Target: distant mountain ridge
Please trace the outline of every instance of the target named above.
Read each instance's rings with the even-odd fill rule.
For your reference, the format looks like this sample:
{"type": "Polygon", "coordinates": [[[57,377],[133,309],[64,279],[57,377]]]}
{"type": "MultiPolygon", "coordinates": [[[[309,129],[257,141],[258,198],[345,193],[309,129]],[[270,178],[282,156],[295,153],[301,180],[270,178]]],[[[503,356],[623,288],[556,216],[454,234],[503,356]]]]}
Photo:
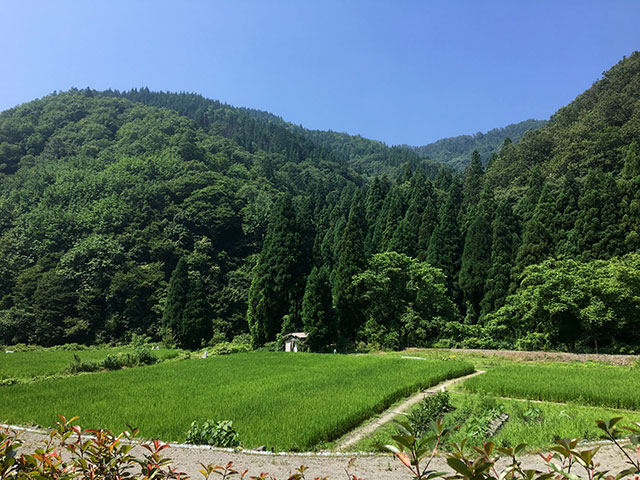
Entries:
{"type": "Polygon", "coordinates": [[[529,119],[501,128],[495,128],[485,133],[479,132],[472,135],[463,135],[441,139],[427,145],[419,146],[402,145],[401,147],[415,152],[421,157],[447,165],[458,170],[463,170],[470,163],[472,151],[477,150],[480,154],[482,162],[485,167],[493,154],[497,152],[507,137],[513,142],[519,142],[527,131],[538,129],[546,124],[546,120],[529,119]]]}

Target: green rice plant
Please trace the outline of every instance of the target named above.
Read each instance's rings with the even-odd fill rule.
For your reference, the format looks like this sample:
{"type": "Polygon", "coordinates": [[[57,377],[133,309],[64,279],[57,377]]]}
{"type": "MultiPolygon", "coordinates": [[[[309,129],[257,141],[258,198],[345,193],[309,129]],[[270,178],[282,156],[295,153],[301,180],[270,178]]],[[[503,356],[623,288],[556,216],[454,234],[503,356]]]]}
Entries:
{"type": "Polygon", "coordinates": [[[558,402],[572,402],[577,404],[636,410],[640,410],[640,371],[632,368],[597,364],[547,364],[533,363],[504,365],[489,370],[484,374],[469,379],[464,382],[464,388],[469,392],[490,394],[496,396],[511,397],[558,402]]]}
{"type": "Polygon", "coordinates": [[[414,361],[382,356],[356,356],[271,352],[258,352],[195,359],[178,362],[165,362],[150,366],[40,381],[36,383],[1,387],[3,405],[0,416],[14,423],[28,423],[49,424],[57,413],[79,415],[83,423],[93,428],[105,428],[116,431],[124,424],[136,425],[147,435],[167,441],[185,441],[185,427],[195,420],[211,418],[231,420],[245,447],[263,446],[292,450],[312,449],[335,439],[400,398],[448,379],[471,373],[474,369],[469,363],[454,361],[414,361]]]}
{"type": "MultiPolygon", "coordinates": [[[[17,351],[8,354],[0,350],[0,384],[5,380],[13,379],[17,382],[10,381],[6,383],[16,383],[20,380],[62,374],[74,360],[74,356],[78,358],[80,362],[102,362],[107,356],[122,353],[130,353],[136,351],[130,347],[88,348],[79,349],[63,348],[59,346],[45,349],[17,351]]],[[[161,360],[178,357],[182,351],[162,348],[148,352],[161,360]]]]}

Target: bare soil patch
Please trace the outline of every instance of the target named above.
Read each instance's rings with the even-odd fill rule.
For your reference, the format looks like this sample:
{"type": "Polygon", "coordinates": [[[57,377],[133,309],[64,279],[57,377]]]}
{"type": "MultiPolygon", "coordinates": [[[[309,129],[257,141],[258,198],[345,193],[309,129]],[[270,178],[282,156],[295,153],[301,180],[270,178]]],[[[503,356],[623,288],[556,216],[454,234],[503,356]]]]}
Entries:
{"type": "MultiPolygon", "coordinates": [[[[517,361],[542,361],[565,362],[596,362],[614,365],[631,365],[640,359],[640,355],[620,355],[598,354],[582,354],[559,352],[525,351],[497,350],[471,349],[446,349],[453,352],[477,354],[485,356],[498,356],[507,358],[517,361]]],[[[408,352],[413,349],[407,349],[408,352]]]]}

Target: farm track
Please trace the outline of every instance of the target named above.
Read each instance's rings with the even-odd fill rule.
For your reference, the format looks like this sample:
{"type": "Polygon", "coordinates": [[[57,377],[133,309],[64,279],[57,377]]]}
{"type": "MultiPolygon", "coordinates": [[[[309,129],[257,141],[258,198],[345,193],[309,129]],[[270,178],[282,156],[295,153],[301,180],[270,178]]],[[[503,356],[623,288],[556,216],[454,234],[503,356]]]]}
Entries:
{"type": "MultiPolygon", "coordinates": [[[[505,350],[464,349],[463,349],[445,349],[454,353],[461,353],[478,354],[487,357],[495,356],[502,357],[517,361],[575,362],[593,362],[624,366],[628,365],[632,365],[640,359],[640,355],[591,354],[581,354],[561,352],[527,351],[505,350]]],[[[413,349],[408,349],[404,351],[410,353],[413,349]]]]}
{"type": "MultiPolygon", "coordinates": [[[[307,478],[322,477],[326,476],[331,480],[344,478],[347,465],[352,475],[369,480],[409,480],[411,476],[402,464],[390,454],[373,454],[369,455],[339,454],[326,455],[309,453],[305,454],[285,453],[274,454],[269,452],[236,452],[226,449],[177,445],[172,445],[162,453],[173,461],[173,466],[195,479],[201,478],[199,463],[225,465],[229,462],[233,462],[235,468],[241,471],[248,469],[248,475],[258,475],[262,472],[267,472],[278,478],[287,478],[298,467],[303,464],[308,467],[307,478]]],[[[626,467],[625,460],[620,453],[609,445],[601,447],[596,457],[602,469],[618,471],[626,467]]],[[[31,430],[22,432],[21,438],[24,451],[30,451],[41,446],[48,437],[48,432],[31,430]]],[[[520,457],[524,468],[534,468],[544,471],[547,470],[539,454],[531,454],[520,457]]],[[[430,466],[433,470],[453,473],[443,456],[437,456],[430,466]]],[[[139,446],[135,446],[131,453],[135,456],[141,456],[146,452],[139,446]]],[[[497,464],[505,467],[510,459],[503,458],[497,464]]],[[[580,474],[585,472],[575,470],[580,474]]]]}
{"type": "MultiPolygon", "coordinates": [[[[383,412],[377,417],[368,421],[345,435],[337,441],[333,448],[333,451],[343,451],[354,445],[361,440],[367,435],[372,433],[383,425],[389,422],[395,417],[400,414],[407,413],[412,406],[419,402],[427,396],[432,395],[455,384],[459,383],[469,378],[485,373],[485,370],[478,370],[473,373],[468,375],[451,379],[437,385],[428,388],[408,398],[398,405],[395,405],[383,412]]],[[[414,357],[417,361],[423,358],[414,357]]],[[[402,357],[405,358],[413,358],[411,357],[402,357]]]]}

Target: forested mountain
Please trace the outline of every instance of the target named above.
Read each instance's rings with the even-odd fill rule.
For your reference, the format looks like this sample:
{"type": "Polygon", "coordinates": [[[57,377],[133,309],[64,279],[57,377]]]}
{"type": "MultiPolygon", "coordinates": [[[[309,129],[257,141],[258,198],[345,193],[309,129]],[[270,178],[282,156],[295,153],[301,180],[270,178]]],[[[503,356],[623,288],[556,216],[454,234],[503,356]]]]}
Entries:
{"type": "Polygon", "coordinates": [[[422,146],[411,146],[405,145],[401,147],[416,152],[420,157],[448,165],[460,171],[464,170],[471,160],[472,151],[477,150],[480,154],[482,163],[485,167],[494,154],[495,155],[504,142],[508,138],[514,143],[519,142],[526,132],[539,128],[547,123],[546,121],[530,119],[501,128],[495,128],[485,133],[479,132],[472,135],[463,135],[441,139],[435,142],[422,146]]]}
{"type": "Polygon", "coordinates": [[[526,133],[518,144],[505,141],[486,169],[477,150],[463,174],[423,160],[415,153],[346,134],[308,131],[263,112],[235,108],[191,94],[73,90],[34,101],[0,113],[0,341],[51,344],[76,341],[85,343],[126,340],[132,333],[143,333],[191,348],[249,333],[255,346],[269,344],[290,331],[307,330],[313,350],[442,345],[488,346],[635,351],[640,343],[640,280],[640,54],[636,53],[618,63],[587,91],[555,114],[547,125],[526,133]]]}
{"type": "Polygon", "coordinates": [[[250,152],[261,150],[266,152],[284,154],[290,161],[298,161],[302,158],[315,159],[328,158],[357,171],[370,180],[376,175],[388,175],[391,179],[400,176],[404,167],[407,163],[414,169],[419,168],[431,177],[435,176],[441,165],[421,157],[415,153],[398,147],[389,147],[381,142],[347,134],[329,131],[309,130],[290,123],[272,114],[259,110],[233,107],[214,100],[207,99],[198,94],[182,93],[152,92],[145,88],[131,90],[127,92],[108,91],[101,94],[125,98],[151,106],[169,108],[192,119],[201,128],[233,140],[250,152]]]}

